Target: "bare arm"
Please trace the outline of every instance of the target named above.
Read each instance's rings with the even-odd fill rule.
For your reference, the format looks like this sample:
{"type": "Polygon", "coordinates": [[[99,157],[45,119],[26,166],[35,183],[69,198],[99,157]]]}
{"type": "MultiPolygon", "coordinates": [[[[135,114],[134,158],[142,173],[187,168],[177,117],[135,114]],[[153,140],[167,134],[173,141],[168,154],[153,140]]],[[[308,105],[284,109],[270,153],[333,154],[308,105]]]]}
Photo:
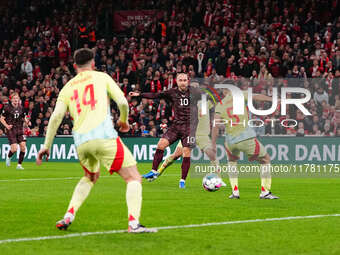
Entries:
{"type": "MultiPolygon", "coordinates": [[[[219,127],[215,124],[215,120],[213,123],[211,134],[212,146],[215,151],[216,149],[216,143],[218,135],[219,127]]],[[[222,117],[219,114],[215,113],[214,118],[214,120],[219,119],[222,117]]]]}
{"type": "Polygon", "coordinates": [[[44,156],[46,156],[46,161],[48,161],[49,155],[49,151],[53,141],[55,135],[59,126],[62,121],[65,114],[67,110],[67,105],[63,102],[58,100],[54,111],[49,121],[47,131],[43,148],[39,151],[37,157],[36,162],[37,166],[41,164],[44,156]]]}
{"type": "Polygon", "coordinates": [[[129,107],[128,102],[124,95],[124,94],[119,87],[111,77],[109,77],[108,86],[107,88],[110,98],[114,100],[116,103],[119,109],[120,113],[120,117],[117,123],[120,128],[119,131],[122,132],[128,132],[130,128],[128,123],[129,107]]]}
{"type": "Polygon", "coordinates": [[[149,99],[166,98],[168,95],[168,91],[164,91],[166,92],[151,93],[151,92],[144,93],[134,92],[130,92],[129,95],[135,97],[141,96],[141,97],[149,99]]]}
{"type": "Polygon", "coordinates": [[[24,118],[25,123],[27,127],[31,125],[30,119],[27,117],[27,114],[24,118]]]}
{"type": "Polygon", "coordinates": [[[272,97],[267,96],[262,94],[254,94],[253,97],[256,101],[263,101],[272,102],[272,97]]]}
{"type": "Polygon", "coordinates": [[[49,150],[52,144],[53,140],[60,125],[67,110],[67,106],[64,102],[60,101],[58,101],[56,105],[55,109],[49,121],[46,135],[44,144],[44,148],[49,150]]]}
{"type": "Polygon", "coordinates": [[[8,125],[6,121],[5,122],[5,118],[6,117],[2,116],[0,118],[1,125],[2,123],[6,129],[9,130],[12,128],[12,125],[8,125]]]}
{"type": "Polygon", "coordinates": [[[110,98],[114,100],[116,103],[120,111],[120,120],[123,122],[127,122],[129,112],[129,108],[128,103],[124,95],[124,94],[114,80],[110,77],[109,78],[107,90],[110,98]]]}
{"type": "Polygon", "coordinates": [[[151,99],[155,99],[163,97],[161,98],[164,98],[165,94],[163,92],[157,93],[153,93],[149,92],[147,93],[140,93],[140,96],[144,98],[151,99]]]}

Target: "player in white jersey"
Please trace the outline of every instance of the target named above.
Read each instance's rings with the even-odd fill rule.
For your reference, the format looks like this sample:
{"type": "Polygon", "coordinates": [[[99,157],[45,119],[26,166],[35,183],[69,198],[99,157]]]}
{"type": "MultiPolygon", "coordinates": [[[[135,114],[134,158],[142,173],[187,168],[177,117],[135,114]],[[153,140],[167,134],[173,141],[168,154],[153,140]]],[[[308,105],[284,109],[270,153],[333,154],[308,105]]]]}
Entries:
{"type": "Polygon", "coordinates": [[[74,221],[76,213],[89,194],[93,186],[99,177],[100,165],[102,165],[111,173],[116,172],[127,182],[126,197],[128,212],[128,231],[132,233],[149,232],[154,232],[155,230],[147,229],[139,223],[142,200],[142,192],[141,177],[137,169],[135,161],[131,153],[121,140],[113,126],[110,108],[110,98],[116,102],[120,111],[120,119],[117,123],[121,132],[129,132],[128,113],[128,103],[123,93],[110,76],[102,72],[94,71],[94,53],[89,49],[81,48],[74,53],[75,67],[77,75],[66,84],[60,92],[58,98],[56,106],[49,122],[46,136],[43,148],[39,151],[36,164],[40,165],[44,156],[48,159],[50,148],[57,130],[66,112],[69,111],[74,121],[73,135],[80,163],[86,175],[81,179],[75,189],[66,213],[63,219],[57,222],[56,227],[62,230],[66,230],[70,224],[74,221]]]}
{"type": "MultiPolygon", "coordinates": [[[[218,133],[218,130],[221,124],[225,125],[225,148],[227,153],[229,168],[229,176],[232,189],[232,193],[228,198],[235,199],[240,198],[239,192],[237,163],[241,151],[247,155],[249,161],[258,161],[261,165],[261,186],[260,199],[275,199],[279,198],[271,193],[270,158],[264,147],[256,138],[256,133],[252,128],[248,126],[249,116],[248,109],[245,103],[244,110],[245,114],[241,115],[235,115],[233,112],[233,97],[231,93],[227,88],[223,90],[224,97],[221,104],[218,104],[215,109],[214,123],[212,133],[212,142],[214,147],[216,147],[216,141],[218,133]]],[[[254,100],[259,101],[270,101],[273,99],[264,95],[258,94],[253,96],[254,100]]],[[[244,97],[247,102],[248,93],[244,91],[244,97]]]]}

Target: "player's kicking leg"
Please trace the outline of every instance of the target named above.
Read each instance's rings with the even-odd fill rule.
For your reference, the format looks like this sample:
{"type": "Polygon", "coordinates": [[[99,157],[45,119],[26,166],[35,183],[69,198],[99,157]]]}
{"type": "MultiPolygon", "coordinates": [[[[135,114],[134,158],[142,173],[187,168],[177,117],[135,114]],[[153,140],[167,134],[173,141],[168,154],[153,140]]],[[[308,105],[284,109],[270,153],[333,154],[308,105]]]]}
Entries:
{"type": "Polygon", "coordinates": [[[161,138],[158,143],[157,146],[156,152],[155,152],[153,161],[152,166],[152,170],[146,174],[145,173],[142,177],[151,181],[159,176],[159,172],[157,170],[159,165],[163,158],[165,148],[169,146],[170,144],[168,139],[166,138],[161,138]]]}
{"type": "Polygon", "coordinates": [[[157,171],[158,172],[154,172],[152,171],[146,174],[142,177],[146,178],[145,176],[149,176],[149,178],[147,178],[150,181],[152,181],[156,179],[160,176],[161,176],[165,169],[172,165],[177,159],[181,157],[183,152],[183,148],[181,142],[179,141],[174,152],[165,159],[157,171]]]}
{"type": "Polygon", "coordinates": [[[197,145],[208,157],[210,161],[210,164],[214,167],[215,171],[220,178],[221,178],[221,182],[222,186],[226,187],[226,183],[222,180],[221,172],[221,168],[219,164],[219,162],[216,157],[216,149],[213,149],[211,141],[208,135],[204,136],[201,135],[196,137],[196,141],[197,145]]]}
{"type": "Polygon", "coordinates": [[[145,173],[142,177],[151,181],[159,176],[158,168],[163,158],[165,148],[177,141],[179,138],[179,128],[172,125],[166,132],[158,142],[156,151],[154,155],[154,159],[152,165],[152,170],[146,174],[145,173]]]}

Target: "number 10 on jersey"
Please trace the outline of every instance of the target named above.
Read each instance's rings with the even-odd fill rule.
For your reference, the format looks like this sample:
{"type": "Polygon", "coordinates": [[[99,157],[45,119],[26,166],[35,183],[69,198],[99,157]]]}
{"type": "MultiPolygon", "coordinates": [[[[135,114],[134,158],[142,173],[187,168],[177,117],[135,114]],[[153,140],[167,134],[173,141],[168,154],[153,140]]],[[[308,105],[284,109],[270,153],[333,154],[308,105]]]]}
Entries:
{"type": "Polygon", "coordinates": [[[76,106],[78,114],[82,113],[81,112],[81,102],[83,106],[91,105],[91,110],[94,110],[97,102],[97,100],[95,100],[94,89],[94,88],[93,84],[90,84],[86,86],[82,96],[82,100],[80,100],[79,95],[78,89],[76,89],[73,91],[73,95],[70,100],[74,100],[76,102],[76,106]],[[88,99],[87,100],[88,95],[88,93],[90,98],[88,99]]]}

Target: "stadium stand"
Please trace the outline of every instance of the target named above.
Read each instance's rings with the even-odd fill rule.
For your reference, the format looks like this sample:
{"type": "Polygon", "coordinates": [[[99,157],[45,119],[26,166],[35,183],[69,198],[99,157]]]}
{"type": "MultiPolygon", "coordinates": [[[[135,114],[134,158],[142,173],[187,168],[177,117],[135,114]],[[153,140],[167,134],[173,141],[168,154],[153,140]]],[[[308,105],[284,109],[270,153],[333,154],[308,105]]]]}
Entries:
{"type": "MultiPolygon", "coordinates": [[[[30,136],[43,136],[59,92],[65,83],[75,75],[72,56],[74,50],[80,47],[90,47],[95,51],[96,68],[109,74],[120,86],[130,102],[130,113],[129,120],[132,128],[128,136],[146,136],[159,137],[164,131],[160,124],[171,124],[173,113],[171,106],[164,100],[131,99],[127,94],[131,91],[156,92],[176,86],[176,72],[188,72],[191,78],[208,78],[213,80],[221,77],[230,79],[244,88],[252,86],[256,92],[271,95],[272,86],[299,86],[307,88],[312,92],[312,98],[308,106],[313,115],[305,118],[299,111],[291,110],[288,117],[298,119],[298,127],[294,129],[285,129],[276,124],[273,128],[268,124],[256,130],[259,135],[291,135],[302,136],[307,135],[340,136],[340,20],[337,1],[333,0],[295,1],[226,0],[204,1],[167,0],[157,1],[121,1],[113,6],[111,1],[64,0],[36,1],[1,1],[0,5],[7,8],[0,8],[0,110],[9,102],[11,92],[15,91],[19,93],[24,107],[31,119],[31,126],[25,133],[30,136]],[[119,10],[144,10],[156,9],[161,15],[154,15],[149,21],[133,26],[127,26],[125,30],[120,32],[114,32],[113,13],[119,10]],[[294,82],[299,77],[299,83],[294,82]]],[[[58,135],[70,135],[73,120],[68,115],[59,128],[58,135]]],[[[112,106],[113,121],[117,120],[117,108],[112,106]]],[[[4,136],[3,127],[0,127],[0,136],[4,136]]],[[[272,117],[280,118],[277,111],[272,117]]]]}

